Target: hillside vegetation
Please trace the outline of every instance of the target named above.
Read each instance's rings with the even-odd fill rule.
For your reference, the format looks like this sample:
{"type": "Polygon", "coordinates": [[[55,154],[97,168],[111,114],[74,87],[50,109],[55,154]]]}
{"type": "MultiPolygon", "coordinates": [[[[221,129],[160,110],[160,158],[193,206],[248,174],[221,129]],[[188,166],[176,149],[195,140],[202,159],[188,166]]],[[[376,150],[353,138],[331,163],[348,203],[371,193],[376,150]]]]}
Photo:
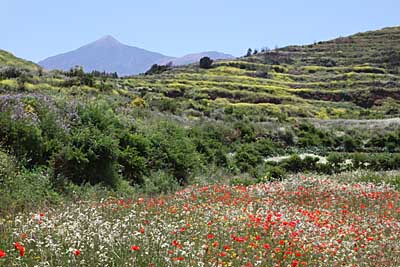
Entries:
{"type": "MultiPolygon", "coordinates": [[[[400,26],[306,46],[292,46],[247,56],[236,60],[217,61],[203,68],[196,64],[180,67],[154,66],[145,74],[119,79],[115,73],[98,72],[86,73],[79,67],[66,71],[44,72],[36,65],[2,52],[0,74],[0,165],[4,166],[1,181],[2,201],[10,210],[23,208],[38,199],[53,199],[74,192],[76,185],[101,184],[118,191],[135,190],[150,193],[166,192],[194,182],[224,179],[234,184],[251,184],[273,180],[283,180],[287,173],[314,172],[328,174],[359,169],[374,171],[388,171],[400,169],[400,130],[396,118],[399,114],[399,48],[400,26]],[[372,119],[368,129],[358,119],[372,119]],[[25,198],[35,195],[35,200],[27,202],[25,198]],[[24,189],[17,186],[22,183],[27,185],[24,189]],[[378,123],[385,118],[385,124],[378,123]]],[[[385,180],[396,188],[400,184],[398,176],[385,180]]]]}
{"type": "Polygon", "coordinates": [[[178,106],[185,110],[191,109],[213,117],[219,116],[219,110],[224,109],[225,113],[244,114],[256,121],[266,120],[270,117],[298,117],[337,118],[380,118],[398,116],[400,95],[399,91],[400,45],[400,26],[360,34],[305,46],[291,46],[261,53],[236,60],[215,62],[211,69],[201,69],[194,66],[173,69],[160,75],[138,76],[127,80],[123,84],[150,99],[159,98],[162,103],[174,98],[174,108],[178,106]]]}
{"type": "Polygon", "coordinates": [[[25,70],[37,71],[41,68],[34,63],[26,60],[24,60],[16,57],[12,54],[6,51],[0,49],[0,68],[9,67],[13,67],[25,70]]]}

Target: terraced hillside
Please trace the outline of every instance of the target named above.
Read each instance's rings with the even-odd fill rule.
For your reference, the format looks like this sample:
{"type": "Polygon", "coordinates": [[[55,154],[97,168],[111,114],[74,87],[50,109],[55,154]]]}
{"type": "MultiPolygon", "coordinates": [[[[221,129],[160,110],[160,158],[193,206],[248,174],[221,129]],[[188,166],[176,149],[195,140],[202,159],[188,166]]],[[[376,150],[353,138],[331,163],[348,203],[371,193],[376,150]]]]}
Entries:
{"type": "Polygon", "coordinates": [[[218,118],[223,113],[241,117],[246,116],[256,121],[262,121],[269,117],[315,117],[324,119],[333,118],[387,118],[399,116],[400,110],[400,26],[338,38],[331,41],[317,43],[305,46],[292,46],[265,52],[235,60],[215,62],[210,69],[202,69],[194,65],[172,69],[156,75],[142,75],[128,78],[123,81],[122,86],[139,95],[154,106],[175,112],[180,110],[194,116],[205,115],[218,118]]]}

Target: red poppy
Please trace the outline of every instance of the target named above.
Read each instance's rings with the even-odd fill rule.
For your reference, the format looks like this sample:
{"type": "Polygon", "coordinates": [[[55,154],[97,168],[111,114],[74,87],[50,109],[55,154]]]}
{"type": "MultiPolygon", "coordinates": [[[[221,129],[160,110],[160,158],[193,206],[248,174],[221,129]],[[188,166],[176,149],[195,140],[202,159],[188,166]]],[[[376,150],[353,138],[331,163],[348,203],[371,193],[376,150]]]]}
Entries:
{"type": "Polygon", "coordinates": [[[25,247],[23,246],[18,242],[17,241],[14,245],[15,249],[20,251],[19,252],[19,253],[21,257],[23,257],[25,253],[25,247]]]}
{"type": "Polygon", "coordinates": [[[0,258],[2,258],[6,256],[6,255],[5,251],[1,250],[0,251],[0,258]]]}
{"type": "Polygon", "coordinates": [[[73,253],[75,256],[79,256],[81,253],[82,252],[78,249],[75,249],[73,252],[73,253]]]}
{"type": "Polygon", "coordinates": [[[245,242],[246,240],[246,238],[244,237],[237,237],[236,236],[235,241],[242,243],[240,242],[245,242]]]}
{"type": "Polygon", "coordinates": [[[262,246],[266,249],[270,249],[271,248],[269,244],[265,244],[262,246]]]}
{"type": "Polygon", "coordinates": [[[15,242],[17,243],[14,243],[15,250],[16,248],[18,251],[19,247],[21,247],[21,244],[19,242],[15,242]]]}
{"type": "Polygon", "coordinates": [[[131,248],[132,251],[139,251],[140,249],[140,247],[135,245],[132,245],[131,248]]]}
{"type": "Polygon", "coordinates": [[[215,237],[215,235],[211,233],[206,236],[208,237],[206,238],[211,239],[215,237]]]}
{"type": "Polygon", "coordinates": [[[179,241],[175,240],[172,242],[172,245],[178,248],[182,248],[183,246],[182,245],[179,241]]]}

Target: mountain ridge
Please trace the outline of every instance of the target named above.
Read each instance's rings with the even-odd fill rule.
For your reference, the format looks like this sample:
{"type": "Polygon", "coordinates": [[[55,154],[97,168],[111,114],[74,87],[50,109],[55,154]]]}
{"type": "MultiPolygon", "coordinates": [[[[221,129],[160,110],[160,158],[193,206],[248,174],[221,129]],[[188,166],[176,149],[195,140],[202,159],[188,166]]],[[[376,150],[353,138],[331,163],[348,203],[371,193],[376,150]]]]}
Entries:
{"type": "Polygon", "coordinates": [[[154,64],[166,64],[171,61],[175,65],[182,65],[194,63],[204,56],[208,56],[214,59],[230,59],[235,58],[230,55],[214,51],[195,53],[179,57],[173,57],[134,46],[123,44],[111,35],[105,35],[97,40],[88,44],[82,46],[74,50],[52,56],[38,62],[38,64],[48,70],[56,69],[67,70],[77,65],[82,66],[85,71],[89,72],[94,70],[110,72],[117,72],[120,76],[124,76],[142,73],[149,69],[154,64]]]}

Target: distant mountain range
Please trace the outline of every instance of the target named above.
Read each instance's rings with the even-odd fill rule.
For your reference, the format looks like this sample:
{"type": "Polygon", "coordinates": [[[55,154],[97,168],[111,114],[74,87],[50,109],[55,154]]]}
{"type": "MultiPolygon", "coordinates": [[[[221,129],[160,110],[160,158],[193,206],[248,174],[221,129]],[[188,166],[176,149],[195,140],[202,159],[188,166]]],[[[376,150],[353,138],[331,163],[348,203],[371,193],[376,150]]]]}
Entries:
{"type": "Polygon", "coordinates": [[[140,48],[123,44],[111,36],[108,35],[94,42],[90,43],[72,51],[47,58],[39,62],[39,65],[48,70],[56,69],[67,70],[77,65],[82,66],[85,71],[89,72],[94,70],[110,72],[116,72],[121,76],[131,75],[145,72],[154,64],[166,64],[170,62],[175,66],[190,64],[198,61],[202,57],[207,56],[213,59],[230,59],[235,58],[231,55],[212,51],[208,52],[204,52],[186,55],[182,57],[172,57],[140,48]]]}

